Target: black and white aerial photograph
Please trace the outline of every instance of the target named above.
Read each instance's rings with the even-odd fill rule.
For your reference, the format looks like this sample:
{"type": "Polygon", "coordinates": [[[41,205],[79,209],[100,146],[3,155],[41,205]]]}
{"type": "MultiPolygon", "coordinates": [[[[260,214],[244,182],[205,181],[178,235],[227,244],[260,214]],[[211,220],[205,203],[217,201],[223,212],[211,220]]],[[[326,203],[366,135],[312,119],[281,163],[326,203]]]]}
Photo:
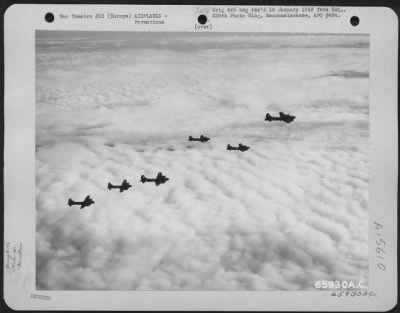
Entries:
{"type": "Polygon", "coordinates": [[[36,290],[185,291],[318,291],[314,284],[319,281],[343,281],[368,284],[369,122],[369,35],[353,34],[187,32],[70,31],[37,30],[35,37],[36,124],[35,129],[36,231],[36,290]]]}

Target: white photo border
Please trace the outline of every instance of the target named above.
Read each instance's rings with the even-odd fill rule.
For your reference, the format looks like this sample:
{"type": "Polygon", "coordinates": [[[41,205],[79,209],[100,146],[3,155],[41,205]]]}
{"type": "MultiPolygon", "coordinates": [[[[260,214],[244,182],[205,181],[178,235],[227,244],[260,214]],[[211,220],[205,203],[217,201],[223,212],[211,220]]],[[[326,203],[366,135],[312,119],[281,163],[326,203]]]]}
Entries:
{"type": "Polygon", "coordinates": [[[4,242],[21,247],[22,263],[18,271],[11,273],[4,271],[4,297],[8,306],[16,310],[168,310],[291,311],[388,311],[397,304],[397,179],[398,175],[397,118],[398,91],[397,82],[398,54],[398,18],[392,9],[381,7],[344,7],[346,11],[339,19],[315,19],[281,18],[253,20],[249,19],[244,23],[237,23],[232,19],[214,19],[212,32],[247,32],[368,34],[370,38],[370,76],[369,80],[370,122],[370,162],[369,257],[369,289],[374,292],[374,296],[360,297],[333,297],[330,291],[134,291],[36,291],[35,286],[35,65],[35,30],[66,30],[187,32],[208,31],[195,29],[198,13],[203,9],[222,6],[178,6],[112,5],[112,12],[121,14],[129,10],[140,10],[168,15],[166,24],[138,25],[119,20],[110,20],[106,23],[96,20],[57,20],[53,23],[47,23],[44,18],[46,12],[52,12],[57,17],[59,13],[72,14],[107,12],[111,7],[106,5],[69,5],[15,4],[8,8],[4,16],[4,63],[5,79],[4,116],[5,120],[4,161],[4,242]],[[379,268],[375,250],[377,246],[374,221],[383,226],[380,230],[386,241],[385,271],[379,268]],[[358,16],[361,22],[356,28],[349,23],[351,16],[358,16]]]}

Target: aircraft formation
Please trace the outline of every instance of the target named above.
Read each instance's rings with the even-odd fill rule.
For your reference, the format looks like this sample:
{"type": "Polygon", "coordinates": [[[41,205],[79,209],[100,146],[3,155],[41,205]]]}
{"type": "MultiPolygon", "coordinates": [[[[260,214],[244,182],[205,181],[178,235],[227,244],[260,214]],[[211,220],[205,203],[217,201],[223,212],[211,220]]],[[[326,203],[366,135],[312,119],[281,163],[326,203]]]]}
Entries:
{"type": "MultiPolygon", "coordinates": [[[[269,122],[274,121],[282,121],[286,123],[290,123],[294,121],[296,117],[279,111],[279,116],[274,117],[267,113],[264,120],[269,122]]],[[[165,176],[160,171],[155,178],[148,178],[141,174],[140,182],[145,183],[150,182],[154,182],[156,187],[157,186],[164,184],[170,179],[165,176]]],[[[73,201],[72,199],[68,199],[68,205],[71,206],[76,205],[80,205],[80,210],[95,203],[91,197],[88,194],[83,201],[73,201]]],[[[107,186],[108,190],[115,189],[119,189],[120,193],[127,190],[133,186],[125,179],[124,179],[120,185],[114,185],[109,182],[107,186]]],[[[232,151],[233,150],[237,150],[242,152],[249,151],[250,147],[240,143],[235,147],[228,144],[226,150],[232,151]]],[[[208,142],[211,138],[201,135],[197,138],[190,136],[188,137],[188,141],[195,141],[203,143],[208,142]]]]}
{"type": "MultiPolygon", "coordinates": [[[[166,183],[169,179],[164,175],[160,172],[159,172],[156,178],[147,178],[143,175],[141,175],[141,179],[139,180],[143,183],[148,182],[154,182],[156,186],[166,183]]],[[[83,208],[95,203],[92,198],[88,195],[83,201],[75,201],[71,199],[68,199],[68,204],[69,206],[76,205],[80,205],[80,209],[84,209],[83,208]]],[[[127,190],[133,186],[125,179],[124,179],[121,184],[122,185],[114,185],[109,182],[107,185],[108,190],[115,189],[119,189],[120,193],[127,190]]]]}

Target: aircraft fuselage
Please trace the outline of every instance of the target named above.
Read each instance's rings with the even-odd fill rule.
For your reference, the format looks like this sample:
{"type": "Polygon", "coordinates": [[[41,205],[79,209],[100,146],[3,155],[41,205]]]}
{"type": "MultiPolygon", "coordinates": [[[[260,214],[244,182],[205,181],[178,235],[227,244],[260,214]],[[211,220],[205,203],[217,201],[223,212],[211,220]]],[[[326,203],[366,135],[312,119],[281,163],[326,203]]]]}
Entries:
{"type": "Polygon", "coordinates": [[[265,119],[263,120],[270,121],[283,121],[287,123],[291,123],[297,117],[286,114],[282,113],[284,112],[279,112],[279,117],[274,117],[267,113],[265,119]]]}
{"type": "Polygon", "coordinates": [[[109,190],[114,189],[119,189],[121,193],[122,192],[129,189],[132,186],[128,183],[124,184],[117,186],[119,185],[113,185],[110,183],[108,183],[108,188],[109,190]]]}
{"type": "Polygon", "coordinates": [[[240,144],[239,145],[238,147],[233,147],[229,144],[228,143],[227,150],[237,150],[242,152],[246,151],[250,149],[250,147],[240,144]]]}
{"type": "Polygon", "coordinates": [[[209,138],[205,136],[201,135],[199,138],[195,138],[191,136],[190,135],[188,140],[191,141],[205,142],[209,141],[210,138],[209,138]]]}
{"type": "Polygon", "coordinates": [[[142,183],[149,182],[154,182],[157,186],[164,183],[170,179],[162,175],[160,177],[152,178],[146,178],[143,174],[141,177],[141,181],[142,183]]]}

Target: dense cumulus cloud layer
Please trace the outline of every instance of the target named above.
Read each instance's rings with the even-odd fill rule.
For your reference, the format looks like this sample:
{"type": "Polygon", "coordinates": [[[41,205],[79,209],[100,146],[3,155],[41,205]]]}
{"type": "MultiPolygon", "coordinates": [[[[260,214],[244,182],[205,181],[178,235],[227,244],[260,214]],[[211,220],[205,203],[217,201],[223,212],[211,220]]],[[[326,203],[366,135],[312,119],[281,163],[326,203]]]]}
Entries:
{"type": "Polygon", "coordinates": [[[369,125],[368,82],[369,45],[367,36],[196,34],[180,34],[106,33],[38,32],[36,52],[36,220],[37,288],[55,290],[312,290],[316,280],[368,280],[368,151],[369,125]],[[266,112],[276,115],[280,110],[297,116],[292,124],[263,121],[266,112]],[[155,176],[160,170],[170,179],[165,185],[140,184],[140,175],[155,176]],[[82,210],[67,205],[67,199],[82,200],[89,194],[96,203],[82,210]],[[122,193],[106,188],[108,182],[119,183],[126,178],[134,187],[122,193]],[[227,143],[234,145],[241,143],[251,147],[247,152],[226,151],[227,143]],[[212,138],[208,143],[188,142],[187,137],[202,134],[212,138]]]}

